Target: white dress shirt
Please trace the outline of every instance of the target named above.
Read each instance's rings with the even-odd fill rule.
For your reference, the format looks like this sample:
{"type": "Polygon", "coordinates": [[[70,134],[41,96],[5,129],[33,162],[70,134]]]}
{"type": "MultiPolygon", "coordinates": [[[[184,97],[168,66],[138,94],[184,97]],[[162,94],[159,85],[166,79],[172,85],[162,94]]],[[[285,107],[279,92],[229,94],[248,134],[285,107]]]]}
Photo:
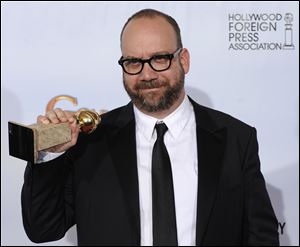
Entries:
{"type": "Polygon", "coordinates": [[[153,245],[152,228],[152,194],[151,171],[152,151],[156,138],[155,124],[159,121],[163,121],[167,125],[168,129],[164,136],[164,141],[170,157],[174,187],[175,206],[177,227],[178,245],[195,245],[196,241],[196,223],[197,201],[198,166],[197,151],[196,128],[195,117],[193,107],[186,95],[184,100],[176,110],[164,119],[157,119],[143,113],[134,106],[134,111],[136,122],[137,165],[138,167],[139,191],[141,224],[141,245],[153,245]]]}

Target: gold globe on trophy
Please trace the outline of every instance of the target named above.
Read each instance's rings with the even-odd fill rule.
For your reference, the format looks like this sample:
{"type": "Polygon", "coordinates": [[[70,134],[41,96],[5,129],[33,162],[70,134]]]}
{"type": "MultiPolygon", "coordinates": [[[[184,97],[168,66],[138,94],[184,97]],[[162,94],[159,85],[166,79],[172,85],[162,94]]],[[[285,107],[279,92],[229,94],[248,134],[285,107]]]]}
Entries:
{"type": "Polygon", "coordinates": [[[78,125],[82,132],[89,134],[93,132],[97,127],[101,120],[100,114],[93,110],[82,109],[75,113],[75,117],[78,125]]]}

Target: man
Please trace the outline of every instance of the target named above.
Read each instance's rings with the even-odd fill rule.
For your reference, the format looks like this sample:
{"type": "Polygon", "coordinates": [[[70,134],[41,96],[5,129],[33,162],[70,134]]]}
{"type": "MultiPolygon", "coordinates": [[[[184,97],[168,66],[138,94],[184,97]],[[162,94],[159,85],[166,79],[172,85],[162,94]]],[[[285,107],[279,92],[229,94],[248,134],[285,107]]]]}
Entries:
{"type": "Polygon", "coordinates": [[[49,123],[69,122],[72,129],[72,140],[68,143],[59,145],[40,155],[40,164],[28,164],[25,173],[25,178],[22,194],[22,206],[24,227],[29,238],[35,242],[53,241],[61,238],[72,225],[77,224],[78,241],[80,245],[273,245],[279,245],[277,228],[278,224],[267,193],[264,180],[260,170],[256,133],[255,129],[223,113],[199,105],[187,96],[184,89],[184,76],[189,70],[189,51],[182,47],[179,27],[173,18],[155,10],[146,9],[134,14],[124,26],[121,35],[121,44],[122,56],[119,62],[123,69],[124,86],[132,101],[126,106],[121,107],[103,115],[102,122],[95,132],[90,135],[79,134],[79,130],[72,115],[58,108],[38,118],[38,122],[49,123]]]}

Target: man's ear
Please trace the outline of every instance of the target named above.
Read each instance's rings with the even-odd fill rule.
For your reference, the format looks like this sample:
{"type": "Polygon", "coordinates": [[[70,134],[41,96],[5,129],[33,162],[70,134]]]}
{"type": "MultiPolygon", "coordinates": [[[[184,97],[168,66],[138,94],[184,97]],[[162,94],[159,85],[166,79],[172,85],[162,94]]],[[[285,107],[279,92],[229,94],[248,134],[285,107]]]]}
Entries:
{"type": "Polygon", "coordinates": [[[184,72],[186,75],[189,71],[190,63],[190,56],[189,51],[185,48],[183,48],[179,55],[180,61],[184,70],[184,72]]]}

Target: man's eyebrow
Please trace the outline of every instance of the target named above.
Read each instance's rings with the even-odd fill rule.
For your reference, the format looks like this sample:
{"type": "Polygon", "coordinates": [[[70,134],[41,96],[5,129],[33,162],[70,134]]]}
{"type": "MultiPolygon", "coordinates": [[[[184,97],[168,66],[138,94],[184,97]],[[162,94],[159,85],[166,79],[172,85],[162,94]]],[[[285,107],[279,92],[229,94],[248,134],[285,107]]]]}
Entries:
{"type": "Polygon", "coordinates": [[[121,58],[126,59],[140,59],[142,58],[138,58],[133,56],[124,56],[121,58]]]}
{"type": "Polygon", "coordinates": [[[155,52],[151,54],[151,56],[147,58],[143,58],[131,56],[130,55],[128,56],[124,56],[123,59],[148,59],[154,56],[160,55],[164,55],[172,53],[168,51],[157,51],[159,52],[155,52]]]}

